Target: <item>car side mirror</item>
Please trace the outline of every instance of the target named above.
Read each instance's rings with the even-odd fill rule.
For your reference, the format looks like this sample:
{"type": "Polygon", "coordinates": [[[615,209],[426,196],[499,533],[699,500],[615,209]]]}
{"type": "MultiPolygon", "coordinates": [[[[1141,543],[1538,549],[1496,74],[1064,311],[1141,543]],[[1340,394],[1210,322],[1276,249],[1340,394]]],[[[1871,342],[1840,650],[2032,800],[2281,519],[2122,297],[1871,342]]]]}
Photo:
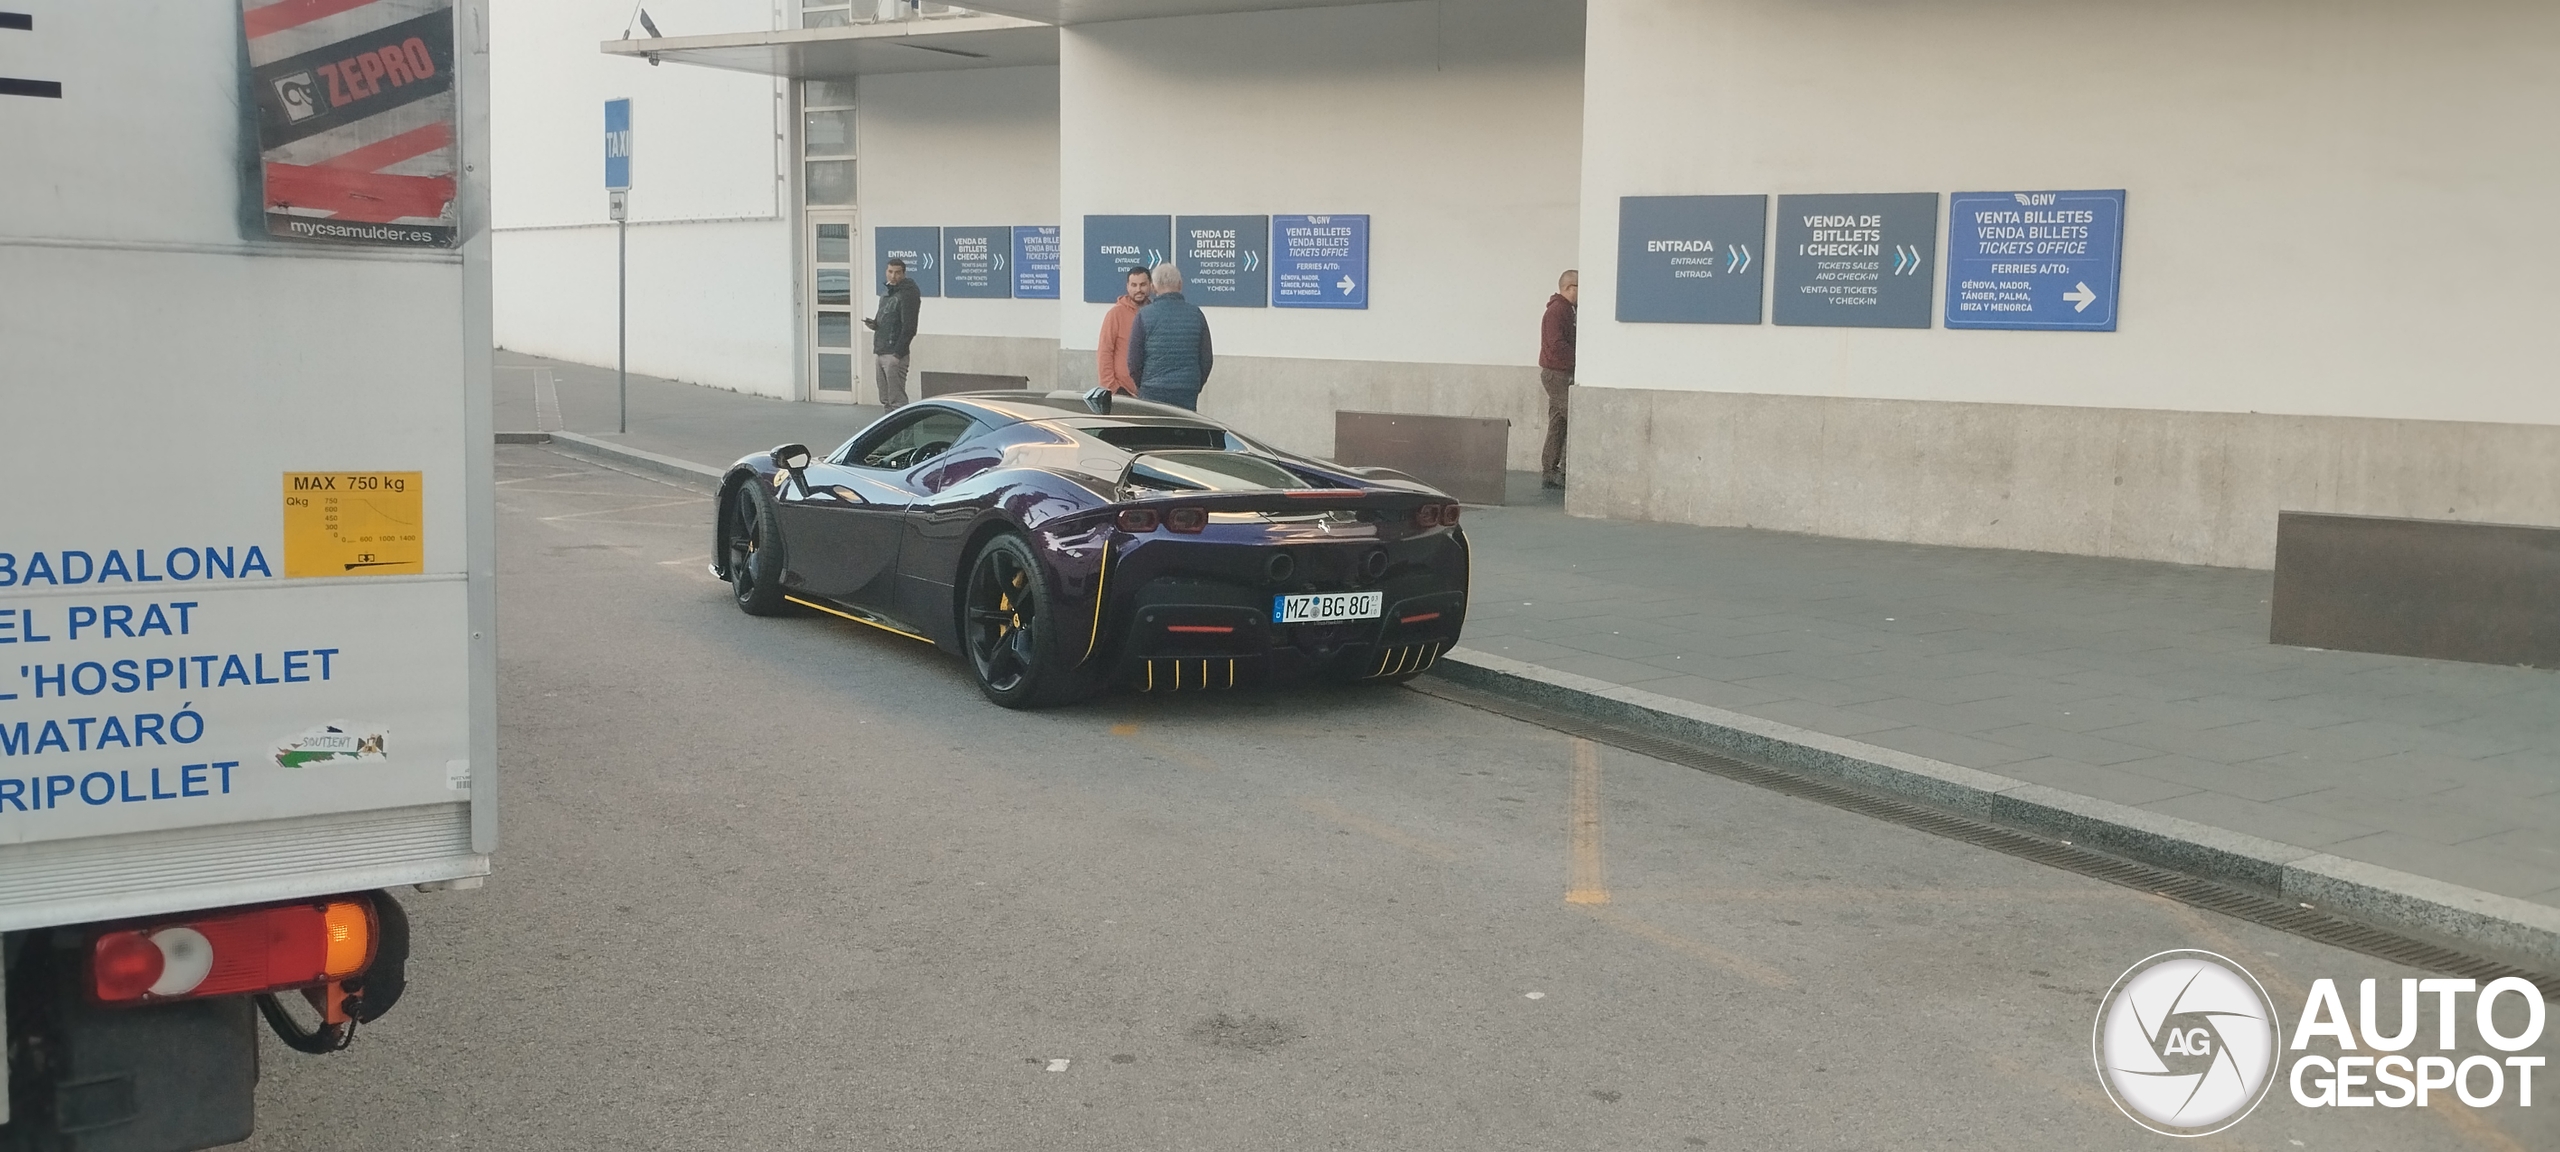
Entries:
{"type": "Polygon", "coordinates": [[[796,474],[806,468],[810,463],[812,458],[810,451],[805,445],[795,443],[776,447],[768,454],[769,458],[776,467],[796,474]]]}

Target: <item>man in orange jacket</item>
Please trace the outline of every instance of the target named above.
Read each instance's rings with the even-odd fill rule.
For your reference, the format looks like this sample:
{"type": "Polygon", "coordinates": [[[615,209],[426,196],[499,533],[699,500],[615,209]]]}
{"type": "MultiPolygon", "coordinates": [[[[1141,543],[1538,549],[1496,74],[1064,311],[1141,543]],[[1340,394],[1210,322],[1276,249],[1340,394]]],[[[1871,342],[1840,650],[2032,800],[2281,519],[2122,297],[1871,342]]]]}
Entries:
{"type": "Polygon", "coordinates": [[[1102,326],[1096,355],[1098,376],[1102,386],[1117,394],[1135,395],[1138,385],[1128,370],[1128,349],[1130,333],[1138,312],[1151,298],[1150,272],[1144,267],[1131,267],[1127,271],[1125,292],[1108,312],[1102,326]]]}

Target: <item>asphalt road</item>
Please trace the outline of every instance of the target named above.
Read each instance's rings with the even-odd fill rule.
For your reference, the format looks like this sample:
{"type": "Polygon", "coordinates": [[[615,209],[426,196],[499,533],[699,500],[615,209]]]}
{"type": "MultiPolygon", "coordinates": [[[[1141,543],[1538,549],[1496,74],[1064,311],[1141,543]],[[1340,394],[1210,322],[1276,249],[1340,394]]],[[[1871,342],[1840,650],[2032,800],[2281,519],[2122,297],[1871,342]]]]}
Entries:
{"type": "MultiPolygon", "coordinates": [[[[2395,979],[2408,971],[2139,893],[1626,753],[1398,688],[1108,699],[1027,715],[983,704],[957,661],[915,642],[820,617],[749,619],[707,574],[707,497],[531,446],[499,451],[504,847],[484,891],[408,896],[418,938],[408,999],[343,1054],[312,1059],[268,1043],[259,1149],[1418,1149],[2173,1148],[2111,1105],[2090,1067],[2090,1029],[2101,994],[2131,964],[2164,948],[2207,948],[2240,960],[2267,986],[2288,1025],[2314,977],[2395,979]]],[[[2536,1108],[2302,1109],[2281,1088],[2214,1148],[2560,1148],[2560,1086],[2537,1077],[2536,1108]]]]}

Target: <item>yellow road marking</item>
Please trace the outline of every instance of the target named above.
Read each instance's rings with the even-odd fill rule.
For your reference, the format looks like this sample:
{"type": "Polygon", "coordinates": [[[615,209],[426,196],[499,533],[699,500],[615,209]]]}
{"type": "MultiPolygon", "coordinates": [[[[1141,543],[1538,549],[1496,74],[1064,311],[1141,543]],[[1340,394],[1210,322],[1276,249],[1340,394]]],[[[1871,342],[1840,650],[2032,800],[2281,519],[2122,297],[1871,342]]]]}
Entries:
{"type": "Polygon", "coordinates": [[[1709,944],[1682,936],[1614,908],[1593,904],[1581,909],[1602,923],[1632,935],[1669,947],[1765,986],[1782,989],[1793,988],[1796,982],[1784,972],[1709,944]]]}
{"type": "Polygon", "coordinates": [[[1601,906],[1610,902],[1604,874],[1600,797],[1601,770],[1598,746],[1588,739],[1576,738],[1573,743],[1572,793],[1569,835],[1569,879],[1566,903],[1601,906]]]}
{"type": "Polygon", "coordinates": [[[1115,723],[1110,728],[1110,733],[1115,736],[1133,736],[1138,732],[1139,726],[1134,723],[1115,723]]]}
{"type": "Polygon", "coordinates": [[[1301,798],[1298,804],[1307,811],[1385,842],[1443,861],[1454,861],[1461,853],[1456,847],[1405,831],[1392,825],[1354,813],[1325,798],[1301,798]]]}

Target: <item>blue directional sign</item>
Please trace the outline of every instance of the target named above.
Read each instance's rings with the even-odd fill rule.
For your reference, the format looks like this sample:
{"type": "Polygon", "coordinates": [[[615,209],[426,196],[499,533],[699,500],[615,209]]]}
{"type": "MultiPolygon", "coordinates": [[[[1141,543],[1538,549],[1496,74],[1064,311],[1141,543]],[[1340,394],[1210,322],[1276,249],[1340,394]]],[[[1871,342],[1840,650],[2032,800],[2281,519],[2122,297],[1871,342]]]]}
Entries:
{"type": "Polygon", "coordinates": [[[1615,318],[1622,322],[1752,324],[1761,323],[1768,202],[1766,195],[1718,195],[1710,196],[1622,196],[1615,318]]]}
{"type": "Polygon", "coordinates": [[[1010,296],[1011,230],[1009,226],[987,227],[946,227],[942,229],[943,265],[941,269],[944,293],[947,298],[1005,298],[1010,296]]]}
{"type": "Polygon", "coordinates": [[[2126,191],[2120,190],[2077,191],[1957,193],[1951,197],[1945,321],[1948,328],[2116,331],[2126,191]]]}
{"type": "Polygon", "coordinates": [[[1184,278],[1184,297],[1197,306],[1264,307],[1267,301],[1269,217],[1258,215],[1179,216],[1175,223],[1176,260],[1184,278]]]}
{"type": "Polygon", "coordinates": [[[1843,327],[1930,328],[1938,204],[1937,193],[1781,195],[1778,203],[1772,265],[1774,296],[1771,312],[1774,324],[1843,327]]]}
{"type": "Polygon", "coordinates": [[[631,187],[631,160],[632,150],[631,101],[627,98],[604,101],[604,134],[605,186],[608,191],[628,191],[631,187]]]}
{"type": "Polygon", "coordinates": [[[1020,299],[1058,299],[1061,262],[1061,236],[1059,226],[1014,226],[1012,230],[1013,296],[1020,299]]]}
{"type": "Polygon", "coordinates": [[[1173,257],[1172,219],[1163,215],[1089,215],[1084,218],[1083,241],[1083,299],[1089,303],[1113,303],[1124,291],[1128,267],[1153,267],[1173,257]]]}
{"type": "Polygon", "coordinates": [[[1274,216],[1271,221],[1271,306],[1293,308],[1366,309],[1369,295],[1368,263],[1369,215],[1274,216]]]}
{"type": "Polygon", "coordinates": [[[883,227],[874,229],[874,285],[885,284],[886,264],[892,258],[903,260],[907,277],[916,283],[921,296],[932,297],[941,295],[941,229],[937,227],[883,227]]]}

